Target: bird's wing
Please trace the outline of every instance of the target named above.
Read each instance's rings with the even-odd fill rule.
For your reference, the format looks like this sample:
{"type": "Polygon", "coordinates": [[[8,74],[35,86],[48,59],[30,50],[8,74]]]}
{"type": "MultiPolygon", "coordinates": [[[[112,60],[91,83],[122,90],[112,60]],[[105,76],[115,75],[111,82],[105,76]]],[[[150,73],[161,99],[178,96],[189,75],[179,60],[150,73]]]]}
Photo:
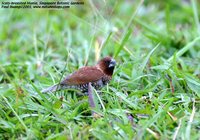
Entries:
{"type": "Polygon", "coordinates": [[[96,67],[88,66],[81,68],[77,71],[66,77],[60,84],[67,85],[73,85],[86,84],[90,82],[94,82],[97,81],[103,77],[104,75],[102,71],[96,67]]]}

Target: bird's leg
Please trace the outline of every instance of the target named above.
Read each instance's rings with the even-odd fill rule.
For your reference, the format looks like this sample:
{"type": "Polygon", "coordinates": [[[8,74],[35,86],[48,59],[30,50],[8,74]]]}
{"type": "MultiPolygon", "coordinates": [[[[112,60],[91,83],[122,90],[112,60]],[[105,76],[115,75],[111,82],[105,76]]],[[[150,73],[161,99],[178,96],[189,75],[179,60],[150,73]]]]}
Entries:
{"type": "Polygon", "coordinates": [[[95,108],[95,105],[92,92],[94,92],[92,90],[92,86],[90,82],[89,81],[88,87],[88,91],[89,103],[91,108],[95,108]]]}
{"type": "MultiPolygon", "coordinates": [[[[95,106],[93,95],[93,91],[91,83],[89,81],[88,88],[88,96],[89,104],[92,110],[93,108],[94,110],[95,106]]],[[[96,118],[96,119],[101,117],[102,116],[94,111],[91,111],[93,117],[96,118]]]]}
{"type": "MultiPolygon", "coordinates": [[[[88,88],[88,94],[89,104],[92,109],[95,108],[95,105],[92,92],[92,86],[90,82],[89,81],[88,88]]],[[[96,113],[92,111],[92,115],[93,115],[96,113]]]]}

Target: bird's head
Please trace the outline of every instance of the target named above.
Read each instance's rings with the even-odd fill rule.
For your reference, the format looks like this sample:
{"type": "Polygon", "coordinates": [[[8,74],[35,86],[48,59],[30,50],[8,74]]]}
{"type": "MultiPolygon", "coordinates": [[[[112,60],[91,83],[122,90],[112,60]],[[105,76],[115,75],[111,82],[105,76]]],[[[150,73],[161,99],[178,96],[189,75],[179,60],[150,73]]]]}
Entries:
{"type": "Polygon", "coordinates": [[[108,56],[109,57],[106,57],[102,59],[97,63],[97,67],[101,69],[104,73],[110,76],[112,76],[114,68],[115,68],[116,62],[113,58],[108,56]]]}

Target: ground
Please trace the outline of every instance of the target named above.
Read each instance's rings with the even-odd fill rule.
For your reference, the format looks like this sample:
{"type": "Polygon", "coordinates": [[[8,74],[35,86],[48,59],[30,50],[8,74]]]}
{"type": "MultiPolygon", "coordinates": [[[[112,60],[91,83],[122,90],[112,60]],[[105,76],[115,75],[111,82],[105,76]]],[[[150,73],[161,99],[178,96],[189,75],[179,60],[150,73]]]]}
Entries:
{"type": "Polygon", "coordinates": [[[200,35],[199,12],[200,5],[197,0],[170,0],[164,1],[152,0],[150,1],[138,0],[133,1],[129,0],[124,1],[116,0],[105,1],[105,0],[96,1],[88,0],[82,5],[76,6],[66,9],[53,10],[43,9],[6,9],[0,8],[0,110],[0,139],[104,139],[199,139],[200,135],[200,46],[200,35]],[[95,111],[102,117],[91,117],[91,109],[88,105],[88,96],[65,90],[57,92],[53,94],[43,94],[39,91],[58,82],[65,76],[85,65],[94,65],[99,59],[109,55],[114,57],[117,62],[112,81],[100,91],[93,91],[96,105],[95,111]]]}

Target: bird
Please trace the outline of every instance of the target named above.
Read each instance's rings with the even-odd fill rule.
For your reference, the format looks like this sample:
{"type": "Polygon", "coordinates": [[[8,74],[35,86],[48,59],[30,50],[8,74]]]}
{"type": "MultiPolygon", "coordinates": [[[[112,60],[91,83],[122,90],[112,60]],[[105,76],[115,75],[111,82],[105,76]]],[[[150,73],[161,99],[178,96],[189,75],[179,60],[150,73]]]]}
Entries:
{"type": "MultiPolygon", "coordinates": [[[[112,57],[108,56],[99,61],[95,66],[86,66],[79,69],[73,73],[67,76],[59,83],[55,85],[49,87],[41,91],[42,93],[53,92],[64,89],[75,89],[79,90],[84,93],[88,93],[88,98],[89,104],[91,108],[95,108],[95,105],[92,93],[92,87],[96,89],[96,90],[100,89],[104,86],[107,85],[112,78],[113,72],[116,65],[116,62],[112,57]]],[[[96,112],[92,111],[92,116],[96,118],[100,117],[99,116],[96,112]]]]}
{"type": "Polygon", "coordinates": [[[113,72],[116,65],[116,61],[112,57],[108,56],[106,57],[105,57],[99,61],[98,62],[95,66],[85,66],[72,73],[67,76],[59,83],[42,90],[41,92],[44,93],[53,92],[58,91],[64,89],[75,89],[80,91],[83,93],[87,93],[90,87],[89,87],[90,85],[97,90],[101,89],[103,86],[107,85],[112,78],[113,72]]]}

